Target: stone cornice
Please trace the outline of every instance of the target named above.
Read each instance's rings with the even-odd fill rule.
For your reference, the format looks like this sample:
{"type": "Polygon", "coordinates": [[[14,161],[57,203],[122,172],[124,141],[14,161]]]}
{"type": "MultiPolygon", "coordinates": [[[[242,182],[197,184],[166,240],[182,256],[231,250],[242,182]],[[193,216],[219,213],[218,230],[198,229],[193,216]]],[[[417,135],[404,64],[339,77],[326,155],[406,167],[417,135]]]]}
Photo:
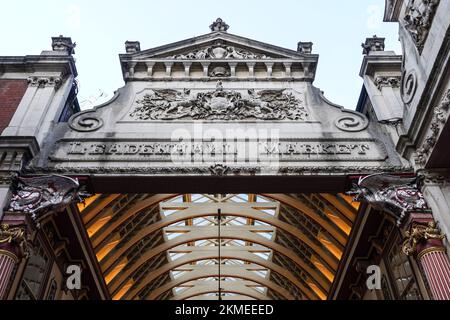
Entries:
{"type": "Polygon", "coordinates": [[[59,72],[64,75],[71,74],[75,77],[78,75],[73,56],[61,55],[57,55],[43,54],[41,55],[11,56],[0,56],[0,66],[2,73],[29,73],[31,74],[37,72],[59,72]]]}
{"type": "Polygon", "coordinates": [[[373,76],[376,71],[386,71],[401,72],[402,56],[400,55],[396,55],[392,52],[390,55],[388,51],[384,52],[380,51],[381,54],[369,55],[365,55],[363,59],[362,65],[360,71],[360,76],[363,77],[366,75],[373,76]]]}

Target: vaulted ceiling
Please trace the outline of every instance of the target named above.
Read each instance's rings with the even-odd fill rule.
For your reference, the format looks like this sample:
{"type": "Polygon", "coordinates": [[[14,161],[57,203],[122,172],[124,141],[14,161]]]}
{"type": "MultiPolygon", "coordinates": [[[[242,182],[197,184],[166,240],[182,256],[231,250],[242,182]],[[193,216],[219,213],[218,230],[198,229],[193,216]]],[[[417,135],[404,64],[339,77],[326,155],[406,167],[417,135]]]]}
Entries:
{"type": "Polygon", "coordinates": [[[308,300],[326,299],[359,207],[359,203],[352,202],[352,198],[342,194],[97,194],[78,206],[110,292],[112,299],[220,299],[264,299],[308,300]]]}

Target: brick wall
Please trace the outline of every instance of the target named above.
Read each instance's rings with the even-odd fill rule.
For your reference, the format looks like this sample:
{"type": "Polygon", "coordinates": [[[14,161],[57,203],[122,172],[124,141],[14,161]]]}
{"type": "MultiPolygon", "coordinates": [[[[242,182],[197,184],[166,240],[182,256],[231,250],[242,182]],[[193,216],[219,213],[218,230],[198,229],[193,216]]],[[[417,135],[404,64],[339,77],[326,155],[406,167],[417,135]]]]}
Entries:
{"type": "Polygon", "coordinates": [[[0,81],[0,134],[7,127],[17,108],[27,88],[27,80],[8,80],[4,79],[0,81]]]}

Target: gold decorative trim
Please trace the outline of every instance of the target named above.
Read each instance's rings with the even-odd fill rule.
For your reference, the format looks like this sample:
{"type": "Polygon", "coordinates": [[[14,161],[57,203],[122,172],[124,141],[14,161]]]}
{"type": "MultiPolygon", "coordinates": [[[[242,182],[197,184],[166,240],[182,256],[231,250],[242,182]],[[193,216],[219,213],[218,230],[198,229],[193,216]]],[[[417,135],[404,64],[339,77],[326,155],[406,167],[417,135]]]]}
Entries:
{"type": "Polygon", "coordinates": [[[6,250],[0,249],[0,256],[3,255],[9,257],[13,259],[15,264],[17,264],[19,260],[19,259],[16,255],[11,252],[6,250]]]}
{"type": "Polygon", "coordinates": [[[430,239],[434,239],[443,240],[445,237],[445,235],[441,233],[437,226],[435,221],[430,221],[425,225],[421,224],[417,224],[410,229],[412,230],[404,232],[406,238],[403,243],[402,248],[403,253],[410,256],[416,253],[417,246],[419,242],[425,241],[430,239]]]}
{"type": "Polygon", "coordinates": [[[418,254],[418,258],[419,260],[423,258],[426,255],[435,252],[444,252],[445,254],[445,248],[443,247],[430,247],[425,249],[419,253],[418,254]]]}
{"type": "Polygon", "coordinates": [[[16,240],[17,240],[21,241],[25,239],[24,234],[25,234],[23,229],[18,227],[11,228],[10,225],[6,224],[1,224],[0,227],[0,243],[10,243],[16,240]]]}

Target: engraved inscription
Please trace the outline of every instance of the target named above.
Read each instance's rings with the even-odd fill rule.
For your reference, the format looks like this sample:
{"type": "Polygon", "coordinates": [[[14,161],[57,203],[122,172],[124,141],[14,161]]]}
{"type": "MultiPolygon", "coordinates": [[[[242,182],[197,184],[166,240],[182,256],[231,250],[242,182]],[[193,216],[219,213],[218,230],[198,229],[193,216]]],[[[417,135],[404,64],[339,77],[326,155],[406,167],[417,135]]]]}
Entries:
{"type": "Polygon", "coordinates": [[[384,152],[375,141],[342,142],[330,141],[321,142],[313,141],[252,141],[245,140],[241,141],[147,141],[138,142],[120,141],[110,141],[106,142],[96,141],[59,141],[49,159],[56,161],[154,161],[167,162],[173,160],[173,156],[183,157],[187,160],[197,159],[201,158],[205,159],[221,157],[245,159],[261,159],[276,158],[282,161],[350,161],[354,160],[371,161],[385,160],[386,156],[384,152]]]}

